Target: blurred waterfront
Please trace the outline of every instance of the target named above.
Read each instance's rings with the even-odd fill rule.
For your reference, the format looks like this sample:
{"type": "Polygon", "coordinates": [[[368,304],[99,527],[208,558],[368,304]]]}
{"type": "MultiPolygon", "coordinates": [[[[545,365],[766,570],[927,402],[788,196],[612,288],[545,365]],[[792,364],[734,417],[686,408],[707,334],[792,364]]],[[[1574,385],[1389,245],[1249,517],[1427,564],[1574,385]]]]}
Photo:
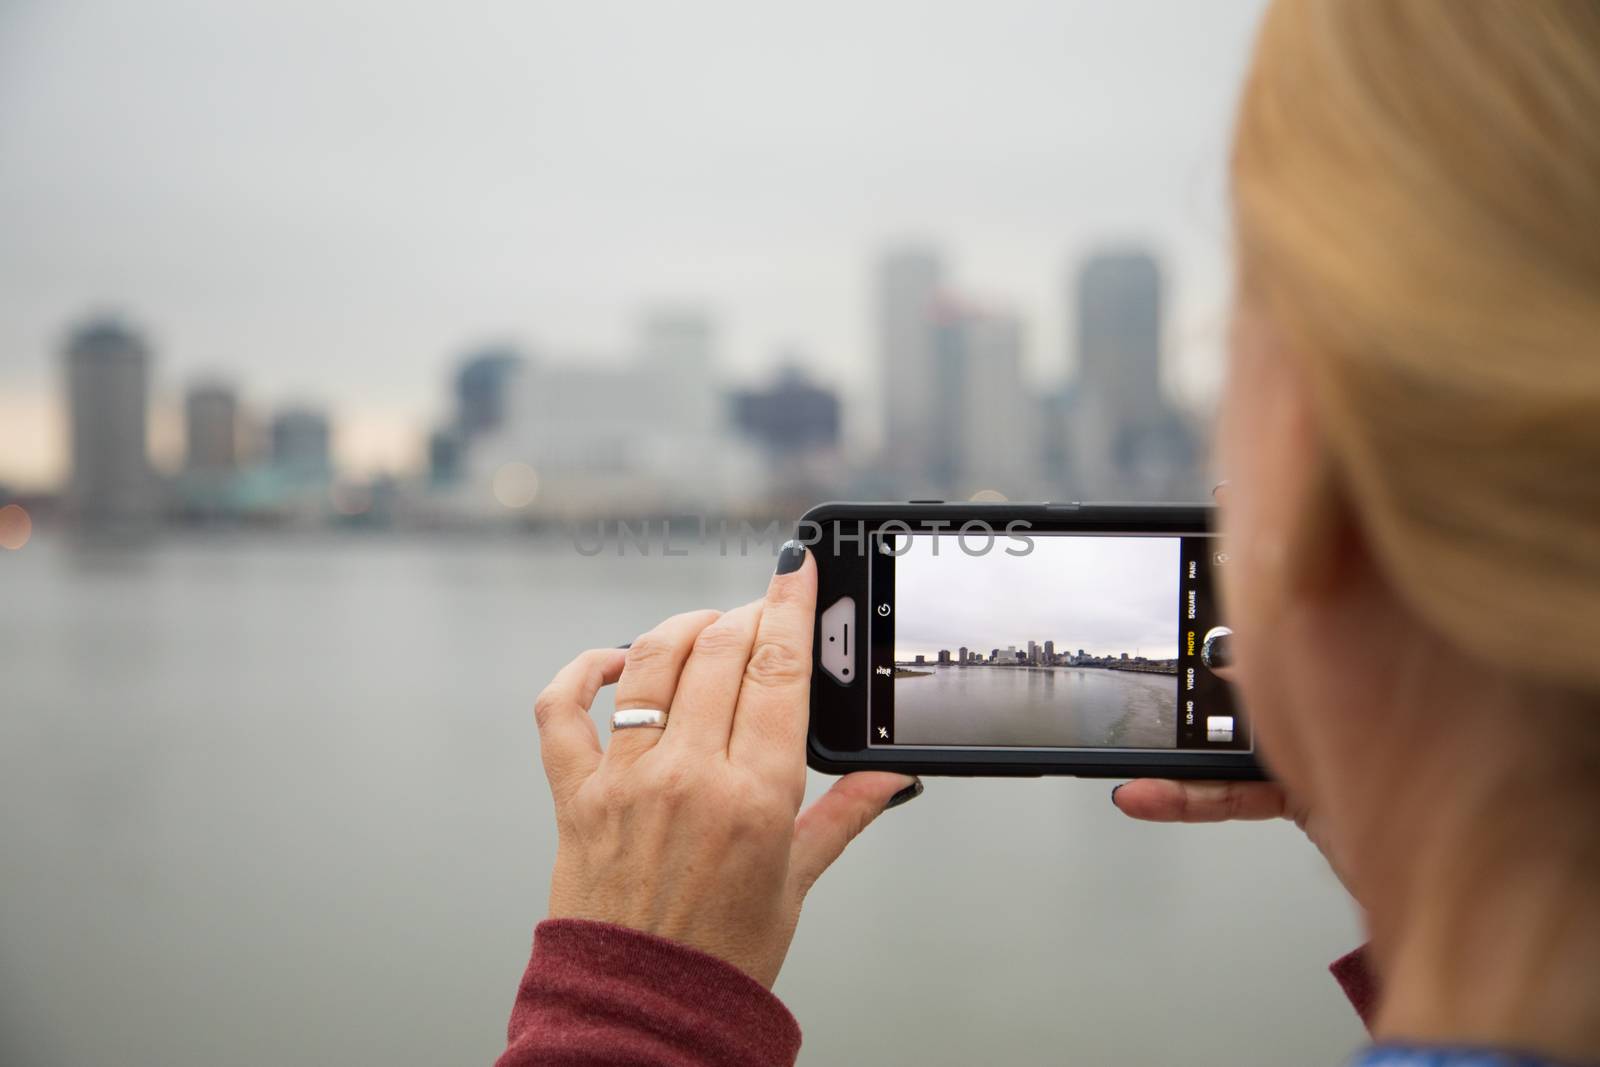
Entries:
{"type": "Polygon", "coordinates": [[[1229,287],[1223,174],[1232,100],[1260,0],[1132,5],[1024,0],[823,5],[764,18],[729,0],[617,5],[473,3],[459,10],[356,1],[332,15],[311,0],[201,8],[170,0],[127,7],[98,0],[77,8],[33,2],[0,7],[0,296],[0,508],[0,548],[24,539],[13,526],[62,523],[124,535],[169,526],[460,528],[599,516],[709,513],[789,516],[822,498],[1172,499],[1201,497],[1229,287]]]}
{"type": "MultiPolygon", "coordinates": [[[[84,552],[47,533],[0,562],[0,1062],[17,1067],[275,1065],[286,1063],[487,1064],[495,1056],[554,856],[553,827],[529,709],[536,690],[576,648],[624,641],[668,613],[699,605],[728,606],[759,594],[771,558],[579,556],[568,541],[344,535],[175,537],[143,551],[84,552]]],[[[1163,827],[1132,824],[1113,810],[1102,782],[930,780],[926,795],[872,827],[814,891],[778,989],[806,1030],[802,1064],[1334,1064],[1361,1039],[1361,1028],[1323,968],[1359,938],[1351,905],[1293,826],[1163,827]]]]}

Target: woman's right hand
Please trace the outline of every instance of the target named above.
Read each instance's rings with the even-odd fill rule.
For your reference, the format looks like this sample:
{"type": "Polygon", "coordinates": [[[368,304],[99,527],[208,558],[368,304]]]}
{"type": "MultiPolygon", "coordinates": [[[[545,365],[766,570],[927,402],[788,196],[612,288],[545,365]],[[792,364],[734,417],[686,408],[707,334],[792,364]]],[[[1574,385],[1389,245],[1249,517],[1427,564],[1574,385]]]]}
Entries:
{"type": "Polygon", "coordinates": [[[806,893],[845,848],[880,812],[922,791],[916,778],[867,770],[844,776],[803,813],[817,565],[802,545],[788,543],[764,599],[724,613],[701,611],[672,617],[622,649],[585,652],[560,672],[536,702],[541,752],[553,796],[559,839],[550,894],[549,917],[600,921],[665,937],[725,960],[770,989],[786,955],[806,893]],[[667,711],[664,727],[615,730],[603,750],[589,712],[599,690],[615,682],[617,708],[667,711]]]}
{"type": "Polygon", "coordinates": [[[1270,782],[1236,781],[1187,781],[1160,779],[1136,779],[1113,788],[1112,799],[1117,808],[1133,818],[1154,822],[1210,823],[1240,820],[1291,819],[1321,852],[1346,889],[1360,903],[1361,897],[1348,878],[1312,810],[1297,803],[1277,784],[1270,782]]]}

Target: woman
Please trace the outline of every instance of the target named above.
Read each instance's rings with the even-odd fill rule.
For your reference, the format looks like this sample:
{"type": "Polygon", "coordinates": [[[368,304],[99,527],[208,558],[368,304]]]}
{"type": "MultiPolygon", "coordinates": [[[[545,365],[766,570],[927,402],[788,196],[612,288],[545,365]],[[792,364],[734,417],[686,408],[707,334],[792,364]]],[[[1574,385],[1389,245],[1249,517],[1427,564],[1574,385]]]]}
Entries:
{"type": "MultiPolygon", "coordinates": [[[[1278,786],[1133,782],[1114,795],[1126,813],[1152,819],[1297,816],[1365,907],[1377,996],[1366,1063],[1600,1062],[1600,3],[1278,0],[1267,13],[1240,108],[1232,163],[1239,286],[1218,452],[1232,481],[1222,518],[1234,563],[1224,588],[1237,637],[1238,683],[1278,786]]],[[[513,1016],[505,1064],[789,1064],[799,1048],[796,1024],[770,993],[808,887],[868,821],[921,786],[891,774],[851,774],[799,817],[815,570],[804,550],[787,548],[763,603],[669,618],[630,649],[580,655],[539,698],[537,718],[561,831],[550,904],[513,1016]],[[599,687],[615,682],[618,707],[669,709],[666,728],[618,730],[603,753],[586,712],[599,687]]]]}

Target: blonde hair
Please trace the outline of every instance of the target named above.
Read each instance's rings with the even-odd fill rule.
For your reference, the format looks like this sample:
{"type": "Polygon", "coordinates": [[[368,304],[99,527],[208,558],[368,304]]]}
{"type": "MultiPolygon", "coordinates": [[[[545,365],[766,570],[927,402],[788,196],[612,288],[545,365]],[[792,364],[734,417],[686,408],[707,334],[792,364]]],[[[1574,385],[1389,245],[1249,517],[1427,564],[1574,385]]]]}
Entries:
{"type": "Polygon", "coordinates": [[[1600,2],[1575,0],[1276,0],[1264,20],[1240,110],[1234,148],[1233,182],[1242,292],[1262,307],[1305,366],[1331,453],[1333,485],[1347,497],[1389,580],[1420,615],[1469,652],[1530,676],[1592,692],[1600,689],[1600,2]]]}

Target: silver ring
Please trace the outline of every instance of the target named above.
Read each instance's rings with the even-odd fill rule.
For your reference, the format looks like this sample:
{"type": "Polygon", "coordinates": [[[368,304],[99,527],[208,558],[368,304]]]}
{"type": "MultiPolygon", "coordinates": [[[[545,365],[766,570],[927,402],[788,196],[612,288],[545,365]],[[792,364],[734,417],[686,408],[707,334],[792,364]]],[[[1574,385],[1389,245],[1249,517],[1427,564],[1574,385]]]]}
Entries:
{"type": "Polygon", "coordinates": [[[611,727],[613,731],[624,729],[645,727],[656,728],[665,728],[667,720],[668,713],[660,708],[644,708],[620,709],[613,712],[611,718],[611,727]]]}

